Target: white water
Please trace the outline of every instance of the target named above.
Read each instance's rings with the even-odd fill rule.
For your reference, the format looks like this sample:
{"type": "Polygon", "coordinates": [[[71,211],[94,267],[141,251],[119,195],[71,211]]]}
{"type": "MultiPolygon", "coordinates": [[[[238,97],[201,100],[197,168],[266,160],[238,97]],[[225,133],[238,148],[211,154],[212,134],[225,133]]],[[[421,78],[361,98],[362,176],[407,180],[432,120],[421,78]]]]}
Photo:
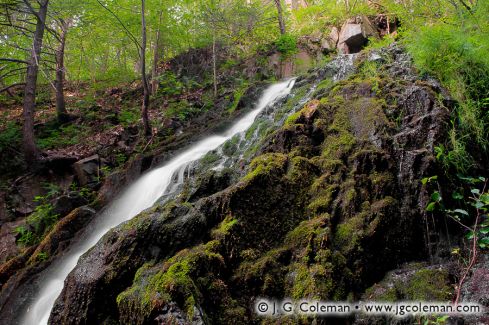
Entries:
{"type": "Polygon", "coordinates": [[[41,280],[40,290],[23,317],[21,324],[32,325],[47,324],[52,309],[56,299],[62,291],[64,280],[75,267],[79,258],[94,245],[112,228],[132,218],[144,210],[150,207],[164,194],[173,189],[172,183],[175,173],[179,173],[177,181],[183,181],[186,166],[191,162],[202,158],[206,153],[215,149],[236,134],[247,130],[252,124],[259,113],[276,100],[289,94],[294,84],[293,79],[272,85],[265,90],[255,109],[241,118],[227,131],[221,135],[212,135],[202,140],[181,153],[162,166],[145,174],[131,185],[99,215],[89,229],[94,231],[87,231],[88,235],[77,244],[46,271],[47,276],[41,280]]]}

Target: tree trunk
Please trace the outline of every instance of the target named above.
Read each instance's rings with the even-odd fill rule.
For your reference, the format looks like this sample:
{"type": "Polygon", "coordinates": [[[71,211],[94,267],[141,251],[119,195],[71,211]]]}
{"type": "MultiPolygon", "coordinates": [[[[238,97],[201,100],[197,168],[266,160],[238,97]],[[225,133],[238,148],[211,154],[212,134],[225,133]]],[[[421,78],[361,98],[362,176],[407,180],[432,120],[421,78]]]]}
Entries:
{"type": "Polygon", "coordinates": [[[44,32],[49,0],[39,1],[40,7],[37,16],[36,30],[35,30],[31,55],[27,69],[25,90],[24,92],[23,115],[24,120],[23,131],[23,146],[26,162],[29,164],[36,162],[39,158],[40,154],[35,142],[34,133],[34,121],[36,94],[37,79],[39,70],[39,64],[44,32]]]}
{"type": "Polygon", "coordinates": [[[217,97],[217,73],[216,60],[217,62],[216,53],[216,41],[215,32],[213,32],[213,41],[212,48],[213,66],[213,77],[214,93],[214,97],[217,97]]]}
{"type": "Polygon", "coordinates": [[[281,35],[284,35],[286,32],[286,30],[283,16],[283,12],[281,2],[281,0],[274,0],[275,4],[277,8],[278,16],[278,21],[281,35]]]}
{"type": "Polygon", "coordinates": [[[61,123],[65,123],[68,119],[68,115],[66,109],[64,93],[65,70],[64,61],[65,47],[68,28],[68,23],[62,19],[60,19],[61,32],[60,35],[60,43],[56,53],[56,108],[58,121],[61,123]]]}
{"type": "MultiPolygon", "coordinates": [[[[158,66],[160,59],[160,51],[161,43],[160,45],[161,30],[160,32],[163,11],[161,10],[160,9],[159,16],[159,22],[157,28],[155,44],[154,49],[154,53],[152,71],[151,87],[151,91],[153,95],[156,94],[158,87],[158,82],[157,78],[158,70],[158,66]]],[[[160,5],[161,7],[161,2],[160,5]]]]}
{"type": "Polygon", "coordinates": [[[150,93],[148,79],[146,75],[146,59],[145,59],[147,39],[146,31],[145,8],[145,0],[141,0],[142,20],[142,42],[140,51],[141,57],[141,71],[143,87],[144,94],[143,95],[142,111],[141,112],[142,116],[143,128],[145,136],[151,136],[151,129],[149,124],[148,113],[150,102],[150,93]]]}

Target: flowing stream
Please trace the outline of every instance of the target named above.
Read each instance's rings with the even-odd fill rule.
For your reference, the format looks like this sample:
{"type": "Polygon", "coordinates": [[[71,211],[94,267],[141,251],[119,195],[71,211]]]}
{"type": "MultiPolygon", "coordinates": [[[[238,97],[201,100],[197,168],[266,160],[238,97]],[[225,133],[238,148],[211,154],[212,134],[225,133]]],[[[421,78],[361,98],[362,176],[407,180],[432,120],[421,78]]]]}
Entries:
{"type": "Polygon", "coordinates": [[[217,148],[235,135],[246,131],[253,123],[258,114],[279,99],[289,94],[295,82],[293,79],[271,85],[264,91],[255,108],[235,122],[230,129],[220,135],[212,135],[205,138],[185,150],[163,165],[143,175],[131,185],[98,216],[88,228],[81,240],[55,262],[44,272],[45,276],[40,280],[39,291],[26,311],[20,324],[32,325],[47,324],[52,309],[56,299],[62,291],[64,280],[75,267],[79,258],[92,247],[112,228],[132,218],[144,210],[152,206],[162,195],[175,190],[174,179],[177,174],[177,183],[182,182],[188,165],[192,162],[200,159],[207,153],[217,148]]]}

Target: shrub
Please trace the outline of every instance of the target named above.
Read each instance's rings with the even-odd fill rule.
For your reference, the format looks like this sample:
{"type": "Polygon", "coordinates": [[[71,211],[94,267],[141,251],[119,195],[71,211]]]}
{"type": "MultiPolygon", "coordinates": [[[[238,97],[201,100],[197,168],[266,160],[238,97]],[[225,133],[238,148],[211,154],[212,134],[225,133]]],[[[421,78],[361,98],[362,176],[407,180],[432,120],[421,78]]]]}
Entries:
{"type": "Polygon", "coordinates": [[[297,40],[295,36],[288,34],[284,34],[279,37],[275,43],[277,50],[285,57],[291,56],[292,55],[296,53],[298,49],[297,44],[297,40]]]}

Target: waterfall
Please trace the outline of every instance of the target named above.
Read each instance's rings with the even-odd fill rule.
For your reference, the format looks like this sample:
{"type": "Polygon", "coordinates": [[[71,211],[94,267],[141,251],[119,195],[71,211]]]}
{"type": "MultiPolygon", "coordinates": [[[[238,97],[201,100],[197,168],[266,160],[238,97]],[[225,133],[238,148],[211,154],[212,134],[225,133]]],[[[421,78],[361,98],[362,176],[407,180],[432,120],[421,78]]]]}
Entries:
{"type": "Polygon", "coordinates": [[[41,280],[38,291],[22,318],[21,324],[32,325],[47,324],[53,306],[63,287],[64,280],[75,267],[79,258],[92,247],[111,229],[126,221],[131,219],[144,210],[149,208],[163,195],[177,190],[179,184],[183,182],[193,162],[197,161],[207,153],[217,148],[235,135],[245,132],[253,123],[258,114],[276,101],[288,95],[294,84],[294,79],[270,85],[264,92],[253,110],[242,117],[233,124],[231,128],[222,134],[208,136],[177,155],[165,164],[146,173],[128,187],[106,208],[97,216],[84,232],[79,243],[75,244],[61,256],[44,272],[45,276],[41,280]]]}

